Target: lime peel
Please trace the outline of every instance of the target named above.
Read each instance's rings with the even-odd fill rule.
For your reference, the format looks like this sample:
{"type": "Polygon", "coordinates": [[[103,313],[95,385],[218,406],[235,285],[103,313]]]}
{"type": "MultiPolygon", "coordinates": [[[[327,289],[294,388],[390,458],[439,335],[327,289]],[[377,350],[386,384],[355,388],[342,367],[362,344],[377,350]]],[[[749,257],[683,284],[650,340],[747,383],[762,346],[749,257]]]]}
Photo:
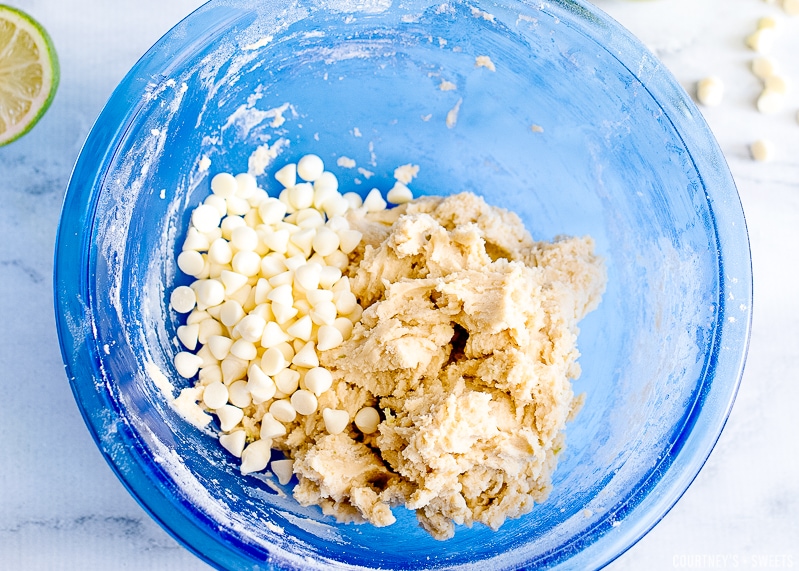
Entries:
{"type": "Polygon", "coordinates": [[[0,4],[0,147],[19,138],[31,130],[48,109],[55,95],[60,77],[60,70],[54,45],[49,35],[39,23],[20,10],[0,4]]]}

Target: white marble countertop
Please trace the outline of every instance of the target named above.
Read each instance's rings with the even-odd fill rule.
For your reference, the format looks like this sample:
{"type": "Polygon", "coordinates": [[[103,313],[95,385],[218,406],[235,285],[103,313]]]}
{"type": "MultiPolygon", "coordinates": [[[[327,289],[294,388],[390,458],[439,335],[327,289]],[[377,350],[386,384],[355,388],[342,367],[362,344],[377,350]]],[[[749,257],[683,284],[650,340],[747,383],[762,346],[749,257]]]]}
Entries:
{"type": "MultiPolygon", "coordinates": [[[[721,106],[703,110],[724,151],[739,188],[750,232],[755,281],[754,319],[748,363],[738,398],[725,430],[704,469],[677,505],[646,537],[608,567],[612,570],[799,567],[799,419],[794,409],[799,400],[799,317],[798,272],[799,216],[799,17],[787,18],[777,6],[760,0],[654,0],[647,2],[596,0],[597,4],[628,27],[654,51],[690,93],[696,80],[711,74],[723,77],[728,90],[721,106]],[[754,109],[760,84],[747,69],[753,54],[742,42],[761,16],[779,15],[786,25],[773,53],[793,86],[786,111],[766,117],[754,109]],[[774,142],[778,154],[770,164],[751,161],[747,145],[760,137],[774,142]]],[[[37,127],[23,139],[0,150],[0,368],[3,377],[0,422],[0,564],[1,570],[120,569],[196,570],[208,568],[160,529],[125,491],[99,454],[77,409],[62,366],[52,308],[52,251],[61,202],[72,166],[93,121],[117,82],[154,41],[203,0],[10,0],[12,4],[36,16],[50,32],[60,55],[63,80],[52,108],[37,127]]]]}

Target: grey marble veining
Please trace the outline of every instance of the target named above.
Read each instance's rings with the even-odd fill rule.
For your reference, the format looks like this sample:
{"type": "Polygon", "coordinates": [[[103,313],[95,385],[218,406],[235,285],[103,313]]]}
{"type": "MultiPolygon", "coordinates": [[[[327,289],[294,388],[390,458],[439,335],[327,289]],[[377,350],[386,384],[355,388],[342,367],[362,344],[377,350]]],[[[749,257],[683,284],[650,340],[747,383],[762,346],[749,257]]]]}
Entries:
{"type": "MultiPolygon", "coordinates": [[[[62,82],[52,108],[32,133],[0,151],[0,365],[3,400],[0,421],[0,570],[127,569],[198,570],[208,567],[170,538],[130,497],[103,460],[84,425],[69,388],[59,352],[52,307],[52,258],[56,227],[66,182],[85,136],[113,88],[139,56],[170,27],[201,4],[201,0],[17,0],[11,3],[35,15],[52,34],[61,60],[62,82]]],[[[799,270],[799,122],[799,18],[784,17],[784,32],[773,52],[793,86],[785,112],[765,117],[753,108],[760,84],[746,68],[753,55],[742,42],[761,15],[781,15],[778,8],[758,0],[653,0],[646,2],[595,0],[597,4],[637,34],[690,92],[698,79],[711,74],[722,76],[728,89],[722,106],[703,110],[722,147],[738,185],[750,232],[755,280],[755,300],[751,347],[744,379],[729,422],[705,468],[677,505],[647,536],[610,566],[612,570],[799,567],[799,418],[794,411],[799,398],[796,368],[799,363],[799,270]],[[779,150],[776,160],[766,165],[752,162],[746,145],[759,137],[770,138],[779,150]]]]}

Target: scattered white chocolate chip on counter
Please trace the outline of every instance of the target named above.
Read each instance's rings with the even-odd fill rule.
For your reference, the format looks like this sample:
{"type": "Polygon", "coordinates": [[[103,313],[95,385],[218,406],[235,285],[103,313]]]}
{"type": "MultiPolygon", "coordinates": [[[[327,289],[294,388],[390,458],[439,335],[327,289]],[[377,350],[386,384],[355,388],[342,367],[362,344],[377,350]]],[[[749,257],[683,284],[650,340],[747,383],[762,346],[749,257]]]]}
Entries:
{"type": "Polygon", "coordinates": [[[767,27],[765,28],[759,28],[745,38],[745,43],[749,48],[758,53],[767,54],[771,52],[775,43],[777,33],[775,29],[767,27]]]}
{"type": "Polygon", "coordinates": [[[777,67],[776,63],[772,58],[766,57],[757,57],[751,61],[751,69],[754,75],[759,78],[764,80],[777,73],[777,67]]]}
{"type": "Polygon", "coordinates": [[[782,0],[782,7],[785,12],[789,15],[794,16],[799,15],[799,0],[782,0]]]}
{"type": "Polygon", "coordinates": [[[767,140],[761,139],[754,142],[750,145],[750,152],[753,159],[759,162],[764,162],[772,160],[774,156],[774,148],[772,143],[767,140]]]}
{"type": "Polygon", "coordinates": [[[697,100],[702,104],[706,106],[717,106],[722,102],[724,95],[724,83],[718,76],[709,76],[697,82],[696,91],[697,100]]]}
{"type": "Polygon", "coordinates": [[[756,104],[759,111],[764,114],[771,114],[779,112],[784,108],[785,98],[783,94],[777,91],[773,91],[768,89],[764,89],[758,98],[756,104]]]}

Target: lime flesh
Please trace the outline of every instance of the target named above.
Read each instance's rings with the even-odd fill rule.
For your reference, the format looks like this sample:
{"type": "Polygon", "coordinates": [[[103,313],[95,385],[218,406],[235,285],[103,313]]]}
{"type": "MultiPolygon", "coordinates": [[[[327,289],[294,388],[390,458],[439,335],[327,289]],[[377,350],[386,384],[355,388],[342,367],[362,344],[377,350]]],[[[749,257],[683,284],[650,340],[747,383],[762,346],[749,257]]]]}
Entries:
{"type": "Polygon", "coordinates": [[[26,14],[16,9],[0,4],[0,146],[10,143],[27,133],[39,120],[51,104],[59,82],[59,68],[55,49],[49,36],[42,26],[26,14]]]}

